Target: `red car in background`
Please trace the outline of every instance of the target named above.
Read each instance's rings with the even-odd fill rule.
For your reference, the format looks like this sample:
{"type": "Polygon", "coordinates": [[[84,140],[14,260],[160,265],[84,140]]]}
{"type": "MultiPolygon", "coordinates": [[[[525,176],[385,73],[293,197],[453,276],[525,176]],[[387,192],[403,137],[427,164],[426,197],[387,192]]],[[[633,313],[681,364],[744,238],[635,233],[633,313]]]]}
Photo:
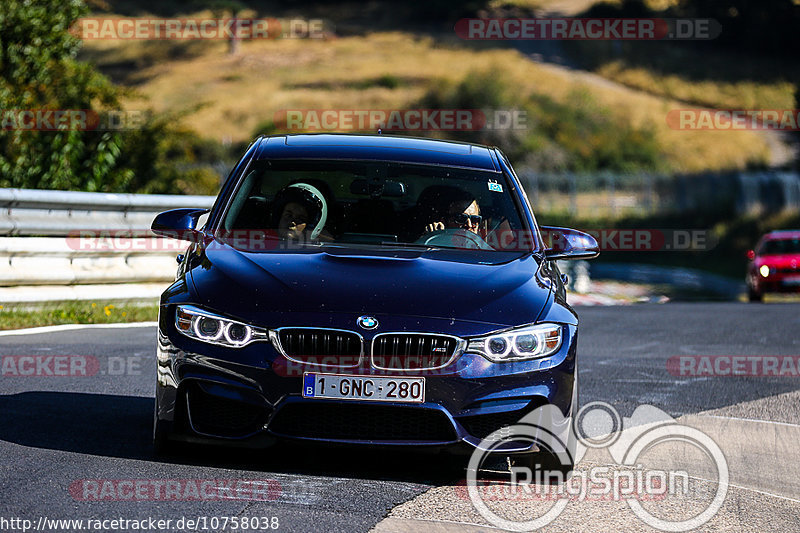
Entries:
{"type": "Polygon", "coordinates": [[[755,249],[748,252],[749,261],[747,279],[749,301],[762,301],[764,293],[773,292],[800,292],[800,230],[772,231],[762,237],[755,249]]]}

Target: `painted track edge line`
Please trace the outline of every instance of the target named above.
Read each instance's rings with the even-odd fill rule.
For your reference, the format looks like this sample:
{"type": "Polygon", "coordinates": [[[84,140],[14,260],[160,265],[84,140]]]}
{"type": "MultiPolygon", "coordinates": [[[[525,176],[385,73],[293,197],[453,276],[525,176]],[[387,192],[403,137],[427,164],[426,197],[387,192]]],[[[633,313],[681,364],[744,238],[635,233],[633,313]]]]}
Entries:
{"type": "Polygon", "coordinates": [[[770,424],[791,427],[800,427],[800,424],[786,422],[738,417],[713,414],[706,414],[702,413],[690,414],[685,414],[681,416],[691,416],[713,418],[757,423],[770,424]]]}
{"type": "Polygon", "coordinates": [[[488,528],[497,531],[507,531],[488,524],[482,524],[471,522],[465,522],[453,520],[428,518],[408,518],[394,517],[390,515],[380,520],[373,528],[373,531],[382,522],[385,520],[420,522],[428,522],[453,525],[455,526],[464,525],[482,528],[488,528]]]}
{"type": "Polygon", "coordinates": [[[0,336],[30,335],[75,330],[89,328],[106,329],[127,328],[156,327],[159,323],[155,321],[150,321],[146,322],[116,323],[86,324],[65,324],[27,328],[11,330],[0,330],[0,336]]]}

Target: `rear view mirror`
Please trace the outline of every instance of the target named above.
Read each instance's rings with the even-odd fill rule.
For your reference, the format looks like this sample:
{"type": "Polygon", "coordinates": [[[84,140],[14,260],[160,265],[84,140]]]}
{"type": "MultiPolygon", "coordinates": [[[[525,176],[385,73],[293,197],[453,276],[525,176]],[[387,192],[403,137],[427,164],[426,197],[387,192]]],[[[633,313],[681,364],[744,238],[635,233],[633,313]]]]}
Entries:
{"type": "Polygon", "coordinates": [[[357,195],[371,196],[375,198],[384,197],[403,197],[406,193],[406,189],[405,184],[401,182],[378,180],[357,179],[352,182],[350,186],[350,193],[357,195]]]}
{"type": "Polygon", "coordinates": [[[589,259],[599,256],[599,247],[596,239],[589,234],[572,229],[566,228],[542,226],[541,229],[543,238],[546,245],[545,255],[547,259],[556,260],[589,259]]]}

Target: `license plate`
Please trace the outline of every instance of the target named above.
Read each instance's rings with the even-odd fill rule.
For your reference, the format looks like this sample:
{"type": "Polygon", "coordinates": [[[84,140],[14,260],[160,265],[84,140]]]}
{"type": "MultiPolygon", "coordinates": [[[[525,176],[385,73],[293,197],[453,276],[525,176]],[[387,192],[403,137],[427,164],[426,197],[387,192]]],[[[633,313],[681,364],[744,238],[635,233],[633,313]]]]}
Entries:
{"type": "Polygon", "coordinates": [[[319,398],[420,403],[424,402],[425,392],[425,377],[405,377],[401,378],[317,373],[304,373],[302,396],[308,398],[319,398]]]}
{"type": "Polygon", "coordinates": [[[796,286],[800,285],[800,276],[788,276],[790,277],[786,277],[782,280],[784,285],[792,286],[796,286]]]}

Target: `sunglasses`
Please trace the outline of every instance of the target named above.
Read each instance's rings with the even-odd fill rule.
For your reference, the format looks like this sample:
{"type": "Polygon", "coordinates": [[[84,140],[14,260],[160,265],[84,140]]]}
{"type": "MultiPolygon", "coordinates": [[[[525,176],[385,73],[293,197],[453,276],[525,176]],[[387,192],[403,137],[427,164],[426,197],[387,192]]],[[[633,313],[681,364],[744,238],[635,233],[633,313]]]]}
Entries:
{"type": "Polygon", "coordinates": [[[472,215],[461,213],[459,214],[451,215],[451,219],[456,223],[460,225],[467,225],[465,224],[474,225],[479,225],[482,221],[483,217],[480,215],[472,215]]]}

